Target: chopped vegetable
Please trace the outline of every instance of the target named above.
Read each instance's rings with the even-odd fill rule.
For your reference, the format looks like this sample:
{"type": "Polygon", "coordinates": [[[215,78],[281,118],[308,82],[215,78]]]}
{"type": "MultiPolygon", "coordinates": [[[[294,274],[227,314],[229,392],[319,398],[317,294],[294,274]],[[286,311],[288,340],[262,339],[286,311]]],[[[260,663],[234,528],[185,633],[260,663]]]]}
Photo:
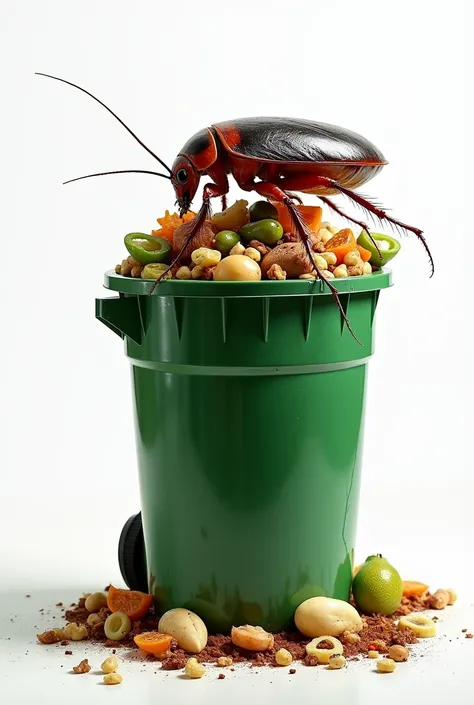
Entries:
{"type": "Polygon", "coordinates": [[[392,237],[383,234],[371,233],[371,235],[379,248],[382,258],[380,256],[376,248],[369,237],[366,232],[362,231],[357,240],[357,244],[371,252],[370,262],[373,266],[382,267],[388,263],[399,251],[401,246],[399,241],[392,237]]]}
{"type": "Polygon", "coordinates": [[[306,645],[306,651],[308,655],[316,656],[319,662],[324,664],[328,664],[331,656],[343,654],[343,645],[338,639],[329,635],[324,635],[314,639],[306,645]],[[332,648],[328,649],[319,646],[324,642],[331,644],[332,648]]]}
{"type": "MultiPolygon", "coordinates": [[[[318,232],[320,226],[322,215],[322,207],[301,205],[296,205],[296,208],[303,217],[308,225],[309,229],[314,232],[318,232]]],[[[276,208],[278,212],[278,219],[283,228],[284,232],[293,232],[294,228],[290,215],[286,206],[282,203],[274,202],[273,204],[276,208]]]]}
{"type": "Polygon", "coordinates": [[[357,243],[356,247],[359,252],[360,257],[364,263],[369,261],[372,256],[372,252],[366,249],[361,245],[357,243]]]}
{"type": "Polygon", "coordinates": [[[171,245],[169,241],[161,237],[143,234],[144,233],[130,233],[125,236],[124,241],[126,248],[135,261],[143,265],[159,262],[164,262],[168,260],[171,249],[171,245]]]}
{"type": "Polygon", "coordinates": [[[115,612],[108,616],[104,624],[104,633],[107,638],[115,641],[119,641],[125,638],[131,632],[131,621],[129,617],[122,612],[115,612]]]}
{"type": "Polygon", "coordinates": [[[145,632],[134,636],[134,641],[136,645],[146,653],[159,654],[166,652],[170,647],[172,640],[171,636],[157,632],[145,632]]]}
{"type": "Polygon", "coordinates": [[[257,201],[251,205],[249,209],[250,217],[250,221],[253,222],[261,220],[268,219],[279,220],[279,214],[277,208],[271,203],[267,201],[257,201]]]}
{"type": "MultiPolygon", "coordinates": [[[[168,269],[168,265],[159,263],[150,263],[152,264],[145,265],[141,273],[141,278],[146,279],[152,279],[156,280],[160,276],[168,269]]],[[[165,274],[165,278],[171,278],[171,273],[165,274]]]]}
{"type": "Polygon", "coordinates": [[[270,245],[276,244],[283,237],[283,227],[277,220],[269,219],[264,219],[251,223],[247,224],[240,228],[239,235],[246,241],[257,240],[265,244],[270,245]]]}
{"type": "Polygon", "coordinates": [[[177,228],[184,223],[193,220],[195,217],[195,213],[190,211],[181,218],[175,213],[170,214],[168,210],[165,211],[165,216],[157,219],[157,221],[161,227],[161,229],[152,231],[152,236],[158,236],[172,242],[174,233],[177,228]]]}
{"type": "Polygon", "coordinates": [[[134,591],[123,589],[118,589],[111,585],[108,594],[107,603],[108,607],[112,613],[119,612],[123,613],[132,620],[136,620],[141,618],[146,615],[152,604],[152,596],[148,594],[138,591],[134,591]]]}
{"type": "Polygon", "coordinates": [[[403,596],[406,597],[422,596],[430,587],[420,582],[414,581],[403,581],[403,596]]]}
{"type": "Polygon", "coordinates": [[[356,248],[356,241],[353,233],[351,229],[347,228],[340,231],[329,240],[325,245],[326,251],[333,252],[337,258],[337,264],[343,263],[345,256],[350,252],[356,248]]]}

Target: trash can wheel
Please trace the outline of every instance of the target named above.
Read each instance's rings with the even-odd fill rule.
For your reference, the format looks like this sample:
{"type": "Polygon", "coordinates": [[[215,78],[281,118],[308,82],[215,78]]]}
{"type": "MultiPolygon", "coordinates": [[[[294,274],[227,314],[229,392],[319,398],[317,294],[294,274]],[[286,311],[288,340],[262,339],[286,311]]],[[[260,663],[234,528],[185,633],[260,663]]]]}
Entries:
{"type": "Polygon", "coordinates": [[[129,518],[122,530],[119,541],[118,554],[119,565],[122,576],[129,589],[148,592],[148,583],[147,579],[145,549],[141,513],[139,513],[129,518]]]}

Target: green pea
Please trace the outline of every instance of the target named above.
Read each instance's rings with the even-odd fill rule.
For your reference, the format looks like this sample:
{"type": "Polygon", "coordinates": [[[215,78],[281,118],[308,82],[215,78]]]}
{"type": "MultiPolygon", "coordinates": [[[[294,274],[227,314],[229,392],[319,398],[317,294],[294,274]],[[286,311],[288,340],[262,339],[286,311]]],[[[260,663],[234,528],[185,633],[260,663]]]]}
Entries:
{"type": "Polygon", "coordinates": [[[219,250],[222,254],[227,255],[234,246],[238,243],[240,239],[238,234],[233,231],[229,230],[223,230],[216,235],[215,242],[216,249],[219,250]]]}
{"type": "Polygon", "coordinates": [[[251,205],[249,209],[250,217],[251,222],[259,221],[265,219],[269,219],[278,220],[278,210],[274,205],[267,201],[257,201],[251,205]]]}
{"type": "Polygon", "coordinates": [[[239,231],[239,235],[246,241],[257,240],[265,244],[270,245],[277,243],[283,237],[283,229],[280,223],[273,219],[265,219],[244,225],[239,231]]]}

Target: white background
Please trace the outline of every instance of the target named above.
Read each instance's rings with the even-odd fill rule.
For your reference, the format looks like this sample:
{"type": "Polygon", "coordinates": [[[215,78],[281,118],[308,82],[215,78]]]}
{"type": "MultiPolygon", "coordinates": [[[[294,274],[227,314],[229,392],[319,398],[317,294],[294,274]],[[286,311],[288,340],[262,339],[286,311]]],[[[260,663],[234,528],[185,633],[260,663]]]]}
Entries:
{"type": "Polygon", "coordinates": [[[140,175],[117,176],[62,186],[62,181],[89,172],[125,168],[157,168],[154,162],[100,106],[74,89],[34,75],[35,71],[52,73],[83,85],[111,106],[168,164],[192,133],[213,122],[248,115],[288,115],[335,123],[364,134],[379,147],[391,163],[364,189],[404,220],[423,228],[433,252],[437,271],[430,281],[427,258],[414,237],[407,238],[393,266],[395,287],[380,296],[374,357],[371,361],[357,559],[381,550],[406,577],[467,590],[472,573],[472,409],[472,282],[467,254],[473,245],[465,151],[467,75],[462,3],[363,0],[240,2],[232,5],[224,0],[165,2],[77,1],[4,2],[1,9],[2,127],[2,209],[3,265],[1,277],[1,424],[0,561],[3,587],[31,591],[35,585],[90,589],[119,578],[115,550],[122,523],[139,508],[128,364],[119,339],[94,319],[94,298],[109,295],[102,287],[103,272],[123,258],[123,235],[132,230],[150,231],[165,208],[173,207],[174,195],[168,182],[140,175]]]}

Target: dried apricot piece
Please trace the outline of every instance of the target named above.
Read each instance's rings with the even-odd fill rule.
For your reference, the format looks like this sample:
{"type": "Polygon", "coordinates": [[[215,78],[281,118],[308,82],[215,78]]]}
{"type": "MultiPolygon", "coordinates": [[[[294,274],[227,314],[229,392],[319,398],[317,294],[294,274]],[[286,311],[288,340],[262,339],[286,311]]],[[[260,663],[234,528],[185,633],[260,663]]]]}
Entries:
{"type": "Polygon", "coordinates": [[[325,245],[326,251],[332,252],[336,255],[338,264],[342,263],[346,255],[351,251],[357,248],[355,237],[351,229],[347,228],[340,231],[329,240],[325,245]]]}
{"type": "Polygon", "coordinates": [[[266,632],[261,626],[244,625],[237,627],[232,627],[231,634],[231,641],[237,646],[252,651],[265,651],[271,649],[274,644],[274,636],[270,633],[266,632]]]}
{"type": "Polygon", "coordinates": [[[413,581],[405,580],[403,583],[403,597],[412,597],[417,596],[419,597],[426,593],[429,588],[429,586],[417,581],[413,581]]]}

